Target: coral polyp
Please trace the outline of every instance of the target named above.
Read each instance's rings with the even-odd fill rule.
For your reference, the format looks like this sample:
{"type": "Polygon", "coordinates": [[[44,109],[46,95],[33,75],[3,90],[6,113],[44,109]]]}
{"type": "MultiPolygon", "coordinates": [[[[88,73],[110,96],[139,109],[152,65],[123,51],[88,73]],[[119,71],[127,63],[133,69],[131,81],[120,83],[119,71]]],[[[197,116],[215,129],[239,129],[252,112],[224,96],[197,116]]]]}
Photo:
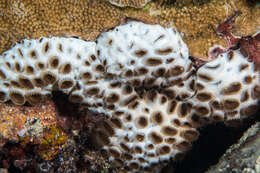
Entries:
{"type": "Polygon", "coordinates": [[[128,7],[141,8],[145,6],[149,1],[150,3],[150,0],[106,0],[108,1],[112,4],[120,7],[128,7]]]}
{"type": "Polygon", "coordinates": [[[174,28],[164,28],[159,25],[151,25],[133,21],[101,34],[95,42],[82,40],[74,38],[41,38],[34,40],[24,40],[2,54],[0,58],[0,101],[5,102],[9,100],[18,105],[28,102],[32,105],[42,101],[51,96],[52,91],[59,90],[68,95],[71,102],[79,103],[83,107],[95,112],[105,114],[107,118],[103,121],[98,123],[93,131],[93,138],[102,149],[102,153],[107,156],[110,161],[115,163],[123,169],[135,171],[139,170],[150,171],[158,165],[156,170],[163,166],[165,161],[175,158],[189,149],[192,143],[200,135],[196,129],[205,122],[230,120],[243,118],[255,112],[258,106],[257,102],[260,97],[260,89],[258,72],[253,63],[248,61],[239,51],[230,50],[221,54],[214,60],[205,64],[196,71],[189,57],[188,48],[174,28]]]}
{"type": "Polygon", "coordinates": [[[218,120],[227,120],[238,119],[252,114],[256,111],[258,107],[257,103],[257,99],[259,99],[259,74],[255,71],[256,69],[253,63],[251,63],[238,51],[228,51],[228,52],[221,54],[214,60],[205,64],[205,65],[198,69],[197,74],[197,78],[196,82],[197,88],[197,92],[195,96],[191,99],[196,105],[192,116],[201,115],[200,110],[204,110],[203,117],[207,117],[212,118],[218,120]]]}

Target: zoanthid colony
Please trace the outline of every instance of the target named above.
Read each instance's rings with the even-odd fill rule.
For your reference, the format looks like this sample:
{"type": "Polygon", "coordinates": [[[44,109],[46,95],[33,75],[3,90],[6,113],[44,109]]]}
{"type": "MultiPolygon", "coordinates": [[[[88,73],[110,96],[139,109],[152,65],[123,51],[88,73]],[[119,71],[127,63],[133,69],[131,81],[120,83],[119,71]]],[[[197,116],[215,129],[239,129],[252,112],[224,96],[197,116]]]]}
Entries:
{"type": "Polygon", "coordinates": [[[151,25],[138,22],[130,22],[101,34],[96,42],[86,41],[74,38],[61,38],[57,37],[45,38],[40,38],[36,40],[24,40],[2,54],[0,58],[0,101],[5,102],[9,100],[18,105],[22,105],[26,102],[33,104],[43,101],[46,97],[50,97],[53,90],[60,90],[69,95],[70,101],[81,104],[81,106],[93,111],[106,114],[108,118],[98,125],[92,134],[110,161],[127,170],[137,170],[154,171],[156,166],[173,158],[189,149],[192,143],[200,135],[196,129],[205,122],[230,120],[242,118],[253,114],[258,107],[257,102],[260,97],[259,75],[253,63],[248,61],[238,50],[221,54],[214,60],[204,65],[196,71],[189,57],[188,48],[174,28],[164,28],[158,25],[151,25]]]}

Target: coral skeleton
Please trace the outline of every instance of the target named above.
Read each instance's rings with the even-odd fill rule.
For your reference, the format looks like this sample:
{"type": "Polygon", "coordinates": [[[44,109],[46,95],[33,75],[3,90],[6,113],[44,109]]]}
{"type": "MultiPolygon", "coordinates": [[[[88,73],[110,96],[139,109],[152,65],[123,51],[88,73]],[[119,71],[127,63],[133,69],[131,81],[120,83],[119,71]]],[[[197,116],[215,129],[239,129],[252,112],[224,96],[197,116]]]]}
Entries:
{"type": "Polygon", "coordinates": [[[22,105],[28,102],[33,105],[42,101],[51,96],[52,91],[59,90],[68,95],[71,102],[79,103],[83,107],[96,112],[105,114],[108,118],[97,125],[93,133],[96,142],[100,145],[102,153],[112,162],[126,170],[136,171],[140,170],[147,171],[156,171],[170,159],[175,159],[189,149],[192,143],[200,135],[196,129],[205,122],[231,120],[246,117],[254,113],[258,107],[257,102],[260,97],[260,89],[258,72],[253,63],[248,61],[239,51],[230,50],[219,55],[214,60],[207,63],[196,71],[189,57],[188,48],[174,28],[164,28],[159,25],[151,25],[133,21],[101,34],[95,42],[82,40],[74,38],[63,38],[55,37],[32,40],[24,40],[5,52],[0,57],[0,102],[5,102],[9,100],[18,105],[22,105]]]}

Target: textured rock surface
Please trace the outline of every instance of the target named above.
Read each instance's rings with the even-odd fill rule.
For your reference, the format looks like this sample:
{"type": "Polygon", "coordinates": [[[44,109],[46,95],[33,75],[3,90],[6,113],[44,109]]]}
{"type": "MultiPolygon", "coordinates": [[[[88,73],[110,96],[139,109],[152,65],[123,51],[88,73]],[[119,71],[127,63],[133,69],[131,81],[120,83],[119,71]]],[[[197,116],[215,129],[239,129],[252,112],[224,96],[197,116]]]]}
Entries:
{"type": "Polygon", "coordinates": [[[0,119],[0,146],[4,145],[7,141],[11,140],[12,141],[19,141],[19,134],[21,137],[24,136],[35,138],[40,138],[43,136],[42,132],[44,128],[47,128],[55,124],[56,124],[56,114],[53,102],[49,101],[44,102],[46,103],[42,103],[37,105],[33,107],[27,106],[16,106],[12,104],[8,103],[4,104],[0,104],[0,114],[1,118],[0,119]],[[33,120],[37,120],[38,121],[36,129],[32,127],[36,127],[32,125],[37,121],[31,121],[33,120]],[[41,133],[35,133],[36,131],[41,132],[41,133]]]}
{"type": "Polygon", "coordinates": [[[248,130],[244,133],[243,137],[239,140],[237,144],[231,146],[221,158],[218,164],[214,166],[213,166],[206,172],[209,173],[226,173],[230,172],[243,173],[247,172],[254,173],[259,173],[260,171],[260,149],[259,151],[260,145],[260,124],[259,122],[254,125],[248,130]]]}

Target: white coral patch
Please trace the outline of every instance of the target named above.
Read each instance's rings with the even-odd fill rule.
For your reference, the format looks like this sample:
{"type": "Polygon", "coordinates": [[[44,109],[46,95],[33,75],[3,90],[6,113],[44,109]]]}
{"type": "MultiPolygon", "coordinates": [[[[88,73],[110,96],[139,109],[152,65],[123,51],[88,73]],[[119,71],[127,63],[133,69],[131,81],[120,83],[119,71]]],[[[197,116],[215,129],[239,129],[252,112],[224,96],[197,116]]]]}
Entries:
{"type": "Polygon", "coordinates": [[[259,76],[257,71],[255,71],[254,64],[249,62],[239,51],[230,51],[220,55],[214,60],[206,64],[199,69],[197,73],[197,92],[195,96],[191,99],[196,105],[194,110],[193,108],[193,115],[197,115],[200,117],[205,117],[212,118],[218,120],[227,120],[243,118],[241,116],[249,115],[255,112],[257,108],[257,101],[259,98],[259,76]]]}
{"type": "Polygon", "coordinates": [[[178,32],[173,28],[164,28],[159,25],[150,25],[139,22],[131,22],[117,27],[110,31],[102,33],[100,37],[97,40],[97,53],[101,61],[106,63],[107,68],[106,73],[119,77],[123,80],[132,82],[133,84],[138,86],[142,84],[146,87],[159,86],[170,86],[176,90],[177,95],[180,95],[184,93],[188,93],[189,97],[195,92],[187,89],[188,82],[184,82],[190,78],[194,79],[194,76],[192,75],[193,67],[189,58],[188,48],[181,38],[178,32]],[[180,89],[179,85],[184,85],[184,89],[180,89]]]}
{"type": "Polygon", "coordinates": [[[258,72],[254,69],[254,64],[250,62],[238,51],[230,51],[220,55],[214,60],[205,64],[195,73],[193,65],[189,58],[188,48],[174,28],[164,28],[159,25],[151,25],[138,22],[130,22],[103,33],[97,40],[97,43],[73,38],[62,38],[56,37],[31,40],[24,40],[0,56],[0,102],[5,102],[9,100],[18,105],[22,105],[28,102],[33,105],[38,103],[50,96],[53,90],[59,90],[69,95],[69,101],[81,104],[81,108],[85,108],[106,115],[107,119],[97,124],[92,134],[96,140],[97,144],[100,144],[103,152],[108,154],[108,159],[126,170],[158,171],[155,166],[163,166],[165,162],[171,158],[176,158],[190,148],[192,141],[196,140],[199,134],[196,130],[196,126],[201,126],[203,122],[210,122],[210,120],[229,120],[242,118],[255,112],[258,106],[257,102],[260,97],[260,89],[258,72]]]}

